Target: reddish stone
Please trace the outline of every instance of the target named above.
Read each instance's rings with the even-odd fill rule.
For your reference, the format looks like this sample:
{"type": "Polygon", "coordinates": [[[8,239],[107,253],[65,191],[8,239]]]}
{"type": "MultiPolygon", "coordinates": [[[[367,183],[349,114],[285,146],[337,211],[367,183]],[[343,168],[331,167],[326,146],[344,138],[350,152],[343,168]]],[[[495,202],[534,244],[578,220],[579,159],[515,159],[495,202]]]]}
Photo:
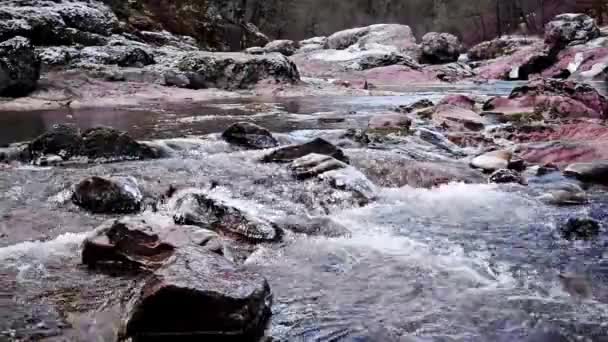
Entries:
{"type": "Polygon", "coordinates": [[[476,103],[474,100],[467,96],[463,95],[449,95],[442,99],[439,103],[439,105],[451,105],[459,107],[465,109],[473,111],[476,103]]]}

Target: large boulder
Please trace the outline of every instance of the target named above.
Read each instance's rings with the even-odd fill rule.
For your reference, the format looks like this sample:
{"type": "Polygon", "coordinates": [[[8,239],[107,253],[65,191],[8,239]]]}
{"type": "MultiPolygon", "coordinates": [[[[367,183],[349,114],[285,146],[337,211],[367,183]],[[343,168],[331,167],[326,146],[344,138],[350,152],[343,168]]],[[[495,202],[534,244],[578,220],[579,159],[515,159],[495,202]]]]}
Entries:
{"type": "Polygon", "coordinates": [[[583,14],[561,14],[556,17],[546,25],[545,32],[545,42],[550,46],[556,49],[561,49],[569,45],[583,44],[590,40],[594,39],[600,36],[600,31],[594,19],[587,15],[583,14]]]}
{"type": "Polygon", "coordinates": [[[40,68],[41,64],[33,46],[28,39],[21,37],[16,37],[0,44],[0,96],[16,97],[25,95],[34,90],[40,77],[40,68]]]}
{"type": "Polygon", "coordinates": [[[312,153],[330,156],[342,162],[348,162],[348,158],[340,148],[321,138],[317,138],[309,142],[298,145],[293,145],[280,148],[263,157],[263,162],[277,162],[282,163],[291,162],[297,159],[312,153]]]}
{"type": "Polygon", "coordinates": [[[537,114],[552,118],[577,118],[581,117],[604,118],[608,110],[608,100],[591,86],[570,81],[550,80],[536,80],[514,89],[508,98],[497,97],[490,100],[484,105],[484,110],[489,111],[520,115],[525,113],[537,114]]]}
{"type": "Polygon", "coordinates": [[[424,35],[421,42],[422,52],[422,56],[421,58],[423,62],[433,64],[442,64],[456,62],[459,57],[461,49],[461,44],[459,38],[453,35],[448,33],[431,32],[424,35]]]}
{"type": "Polygon", "coordinates": [[[405,25],[393,24],[378,24],[370,26],[350,29],[337,32],[327,38],[326,47],[330,49],[343,50],[355,45],[359,49],[366,50],[371,49],[377,46],[387,46],[392,47],[398,51],[405,51],[416,50],[416,39],[410,27],[405,25]]]}
{"type": "Polygon", "coordinates": [[[281,54],[276,53],[259,56],[240,53],[222,53],[195,52],[185,55],[178,63],[178,70],[189,79],[185,87],[196,89],[211,88],[234,89],[241,89],[250,87],[263,80],[272,80],[278,82],[296,83],[300,79],[298,70],[295,64],[281,54]]]}
{"type": "Polygon", "coordinates": [[[169,205],[175,213],[174,219],[177,224],[194,225],[209,229],[250,243],[276,241],[281,238],[282,231],[271,222],[255,211],[247,207],[244,202],[235,199],[228,193],[222,190],[212,191],[201,191],[194,189],[185,189],[175,194],[171,199],[169,205]]]}
{"type": "Polygon", "coordinates": [[[143,196],[135,179],[131,177],[124,177],[104,178],[95,176],[83,180],[74,187],[72,197],[72,202],[77,205],[85,209],[94,213],[104,214],[119,213],[133,213],[139,211],[142,206],[143,196]]]}
{"type": "Polygon", "coordinates": [[[539,39],[534,37],[520,36],[502,36],[492,40],[483,42],[476,45],[469,49],[468,54],[469,61],[477,61],[493,59],[504,56],[512,55],[523,47],[527,47],[534,44],[538,43],[539,39]]]}
{"type": "Polygon", "coordinates": [[[82,135],[83,143],[83,154],[92,159],[101,159],[99,158],[113,159],[117,158],[124,159],[150,159],[159,157],[157,152],[147,145],[140,143],[135,140],[125,132],[106,127],[100,127],[86,130],[82,135]]]}
{"type": "Polygon", "coordinates": [[[269,316],[272,303],[272,295],[267,281],[259,274],[236,267],[223,257],[214,253],[210,253],[193,246],[187,246],[176,250],[167,260],[164,265],[159,268],[140,286],[136,287],[125,307],[121,338],[145,338],[145,340],[181,340],[238,341],[257,341],[262,334],[269,316]]]}
{"type": "Polygon", "coordinates": [[[511,54],[504,55],[488,61],[482,61],[475,70],[479,78],[485,80],[528,80],[533,75],[539,74],[552,65],[556,60],[556,52],[548,47],[541,40],[533,40],[531,44],[522,46],[511,54]]]}
{"type": "Polygon", "coordinates": [[[120,263],[126,267],[135,267],[142,270],[153,270],[163,265],[166,260],[174,253],[176,249],[191,245],[215,252],[221,252],[221,243],[217,234],[211,231],[191,226],[177,226],[171,220],[156,216],[149,217],[127,217],[115,220],[109,220],[101,225],[85,239],[82,249],[82,263],[90,267],[94,267],[108,263],[120,263]]]}
{"type": "Polygon", "coordinates": [[[29,143],[28,147],[31,155],[35,158],[50,154],[60,156],[66,159],[68,159],[73,156],[77,156],[81,154],[83,145],[83,141],[79,131],[76,127],[64,125],[54,125],[50,131],[44,133],[29,143]]]}
{"type": "Polygon", "coordinates": [[[508,169],[511,160],[513,156],[511,152],[503,150],[494,151],[488,152],[478,156],[471,160],[470,165],[475,168],[481,169],[485,171],[489,171],[491,172],[502,169],[508,169]]]}
{"type": "Polygon", "coordinates": [[[564,171],[564,175],[575,177],[580,180],[584,181],[604,184],[608,184],[608,161],[594,161],[596,162],[582,163],[577,163],[568,165],[564,171]]]}
{"type": "Polygon", "coordinates": [[[280,53],[286,56],[290,56],[296,53],[299,48],[298,43],[291,40],[277,40],[269,42],[264,48],[265,53],[273,53],[275,52],[280,53]]]}
{"type": "Polygon", "coordinates": [[[264,149],[278,146],[278,142],[268,130],[252,123],[244,122],[239,122],[232,125],[225,130],[222,135],[223,139],[229,143],[247,148],[256,149],[264,149]]]}

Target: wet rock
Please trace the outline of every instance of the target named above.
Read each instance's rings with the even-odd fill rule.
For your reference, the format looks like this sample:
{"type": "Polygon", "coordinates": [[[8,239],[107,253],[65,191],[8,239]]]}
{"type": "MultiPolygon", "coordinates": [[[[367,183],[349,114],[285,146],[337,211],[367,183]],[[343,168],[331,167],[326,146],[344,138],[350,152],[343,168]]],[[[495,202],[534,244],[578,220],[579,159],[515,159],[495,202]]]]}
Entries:
{"type": "Polygon", "coordinates": [[[416,62],[408,56],[403,54],[392,52],[372,52],[366,51],[357,58],[352,60],[351,63],[346,66],[347,69],[354,70],[358,70],[362,71],[386,66],[397,65],[401,65],[410,66],[414,68],[419,68],[416,62]]]}
{"type": "Polygon", "coordinates": [[[278,82],[296,83],[300,78],[298,70],[293,62],[279,54],[267,54],[262,56],[250,55],[242,53],[220,53],[197,52],[187,54],[178,63],[178,68],[189,80],[188,88],[197,89],[209,88],[238,89],[248,88],[263,80],[272,80],[278,82]]]}
{"type": "Polygon", "coordinates": [[[542,79],[530,82],[524,86],[516,87],[508,98],[493,98],[484,105],[485,110],[514,114],[531,113],[550,118],[573,118],[582,117],[603,118],[608,109],[608,100],[595,89],[589,85],[567,81],[542,79]]]}
{"type": "Polygon", "coordinates": [[[588,203],[588,199],[586,194],[583,189],[576,185],[567,183],[560,186],[555,187],[547,191],[547,193],[539,197],[539,199],[544,202],[548,204],[564,206],[576,205],[580,205],[588,203]]]}
{"type": "Polygon", "coordinates": [[[539,39],[534,37],[520,36],[502,36],[492,40],[480,43],[472,47],[468,52],[468,56],[471,61],[476,61],[494,59],[496,58],[513,54],[522,48],[539,42],[539,39]]]}
{"type": "Polygon", "coordinates": [[[394,113],[390,113],[388,114],[381,114],[373,116],[369,121],[367,129],[368,133],[379,133],[386,134],[388,133],[405,134],[409,133],[410,128],[412,124],[412,120],[408,117],[402,114],[394,113]]]}
{"type": "Polygon", "coordinates": [[[297,179],[305,179],[318,176],[323,173],[348,167],[348,165],[332,157],[325,155],[312,153],[297,159],[292,162],[290,166],[293,171],[297,179]]]}
{"type": "Polygon", "coordinates": [[[569,342],[570,340],[560,333],[555,331],[535,331],[525,338],[522,342],[569,342]]]}
{"type": "MultiPolygon", "coordinates": [[[[572,296],[579,298],[587,298],[591,297],[592,293],[592,288],[589,279],[583,275],[566,272],[558,275],[560,281],[564,290],[565,291],[572,296]]],[[[548,333],[546,334],[554,339],[548,340],[534,340],[535,341],[560,341],[569,341],[562,336],[560,339],[558,334],[552,334],[548,333]]],[[[529,340],[532,342],[533,340],[529,340]]]]}
{"type": "Polygon", "coordinates": [[[273,53],[275,52],[280,53],[286,56],[290,56],[296,53],[299,48],[298,43],[291,40],[277,40],[269,42],[264,48],[265,53],[273,53]]]}
{"type": "Polygon", "coordinates": [[[40,77],[40,61],[33,46],[28,39],[21,37],[17,37],[0,43],[0,96],[7,97],[14,97],[23,96],[34,90],[40,77]]]}
{"type": "Polygon", "coordinates": [[[30,161],[32,158],[29,148],[29,144],[20,143],[9,145],[10,146],[0,148],[0,163],[9,163],[15,161],[30,161]]]}
{"type": "Polygon", "coordinates": [[[457,61],[461,50],[461,44],[457,36],[447,33],[429,32],[423,36],[421,43],[422,53],[421,61],[432,64],[443,64],[457,61]]]}
{"type": "Polygon", "coordinates": [[[280,148],[263,157],[262,162],[275,162],[282,163],[291,162],[312,153],[330,156],[340,161],[347,163],[348,159],[342,150],[329,142],[321,138],[317,138],[307,143],[289,146],[280,148]]]}
{"type": "Polygon", "coordinates": [[[247,148],[256,149],[264,149],[278,146],[278,142],[267,129],[251,123],[245,122],[240,122],[232,125],[222,133],[222,137],[229,143],[247,148]]]}
{"type": "Polygon", "coordinates": [[[441,100],[437,105],[450,105],[458,107],[472,111],[475,109],[476,101],[465,95],[448,95],[441,100]]]}
{"type": "Polygon", "coordinates": [[[104,178],[95,176],[83,180],[75,186],[72,198],[73,203],[91,212],[100,214],[119,213],[132,213],[140,211],[143,197],[135,179],[131,178],[104,178]]]}
{"type": "Polygon", "coordinates": [[[595,161],[597,162],[583,163],[577,163],[568,165],[564,171],[564,175],[569,176],[575,177],[580,180],[588,182],[601,183],[603,184],[608,183],[608,161],[595,161]]]}
{"type": "Polygon", "coordinates": [[[512,153],[508,151],[502,150],[498,150],[485,153],[473,159],[470,163],[472,167],[481,169],[487,171],[494,171],[502,169],[507,169],[512,158],[512,153]]]}
{"type": "Polygon", "coordinates": [[[594,220],[585,218],[569,218],[568,221],[561,225],[559,229],[562,237],[568,240],[588,240],[594,238],[599,234],[600,230],[600,226],[598,222],[594,220]]]}
{"type": "Polygon", "coordinates": [[[415,102],[409,105],[403,105],[398,107],[397,111],[403,113],[409,114],[420,110],[429,108],[434,106],[433,102],[427,99],[423,99],[415,102]]]}
{"type": "Polygon", "coordinates": [[[260,338],[270,314],[272,295],[267,281],[259,274],[236,267],[223,257],[213,253],[204,252],[195,247],[188,246],[176,250],[163,266],[156,270],[145,283],[131,294],[131,299],[126,305],[121,334],[123,338],[131,338],[150,340],[175,340],[254,341],[260,338]]]}
{"type": "Polygon", "coordinates": [[[82,135],[83,143],[83,154],[92,159],[98,159],[103,158],[112,159],[116,158],[137,159],[150,159],[159,157],[158,153],[150,147],[136,141],[125,132],[119,131],[111,128],[103,127],[86,130],[82,135]]]}
{"type": "Polygon", "coordinates": [[[452,131],[458,131],[469,130],[478,131],[484,128],[487,123],[486,119],[482,117],[474,111],[449,104],[443,104],[435,107],[432,117],[434,122],[452,131]]]}
{"type": "Polygon", "coordinates": [[[150,217],[127,217],[117,220],[109,220],[97,228],[83,243],[82,256],[83,264],[93,267],[99,264],[112,263],[121,263],[126,267],[135,267],[145,270],[153,270],[159,267],[178,249],[189,245],[198,246],[202,249],[220,253],[222,247],[219,237],[215,232],[191,226],[177,226],[171,220],[160,217],[148,216],[150,217]]]}
{"type": "Polygon", "coordinates": [[[477,76],[477,74],[475,70],[471,68],[468,64],[459,62],[452,63],[427,66],[425,69],[426,73],[435,74],[436,80],[439,80],[445,82],[453,83],[467,79],[477,76]]]}
{"type": "Polygon", "coordinates": [[[48,154],[58,155],[68,160],[70,157],[80,155],[82,151],[83,144],[83,140],[78,129],[76,127],[65,125],[54,125],[49,131],[41,135],[29,143],[28,147],[31,155],[36,158],[48,154]]]}
{"type": "Polygon", "coordinates": [[[259,213],[245,207],[245,202],[237,200],[221,189],[206,192],[193,189],[187,189],[177,192],[170,201],[169,207],[176,213],[174,217],[175,222],[179,224],[194,225],[232,236],[247,242],[263,242],[276,241],[281,238],[281,230],[259,213]]]}
{"type": "Polygon", "coordinates": [[[534,41],[531,45],[522,47],[512,54],[481,62],[475,70],[478,78],[484,80],[526,80],[530,79],[532,75],[539,74],[552,65],[556,60],[556,52],[551,50],[541,41],[534,41]]]}
{"type": "Polygon", "coordinates": [[[326,216],[307,217],[301,216],[292,216],[285,218],[278,223],[283,229],[292,231],[293,232],[310,236],[322,236],[332,238],[351,236],[351,232],[345,227],[331,218],[326,216]]]}
{"type": "Polygon", "coordinates": [[[506,183],[512,183],[525,184],[525,180],[523,179],[522,175],[517,172],[513,170],[505,169],[501,169],[492,173],[488,179],[490,183],[495,183],[499,184],[506,183]]]}
{"type": "Polygon", "coordinates": [[[33,163],[34,165],[39,166],[45,167],[48,166],[54,166],[61,165],[64,160],[61,156],[50,154],[42,156],[41,156],[34,160],[33,163]]]}
{"type": "Polygon", "coordinates": [[[549,45],[556,48],[562,48],[570,45],[581,44],[600,36],[600,31],[594,19],[584,14],[562,14],[557,16],[550,22],[546,25],[545,32],[545,42],[549,45]]]}

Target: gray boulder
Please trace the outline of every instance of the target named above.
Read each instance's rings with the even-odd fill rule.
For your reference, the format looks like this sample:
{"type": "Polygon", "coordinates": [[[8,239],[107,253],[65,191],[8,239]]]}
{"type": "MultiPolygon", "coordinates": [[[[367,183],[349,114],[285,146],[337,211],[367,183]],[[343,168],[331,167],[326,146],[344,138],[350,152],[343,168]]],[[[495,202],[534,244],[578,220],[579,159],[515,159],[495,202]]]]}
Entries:
{"type": "Polygon", "coordinates": [[[33,46],[28,39],[21,37],[16,37],[4,42],[0,44],[0,96],[16,97],[26,95],[35,89],[40,76],[40,68],[41,64],[33,46]]]}
{"type": "Polygon", "coordinates": [[[136,180],[130,177],[126,177],[104,178],[95,176],[83,180],[74,187],[72,198],[73,203],[91,212],[103,214],[116,213],[133,213],[141,210],[143,196],[137,184],[136,180]]]}
{"type": "Polygon", "coordinates": [[[552,47],[559,49],[563,48],[569,45],[576,45],[585,43],[600,36],[600,30],[594,19],[587,15],[583,14],[562,14],[555,17],[553,21],[549,22],[546,26],[545,31],[545,42],[552,47]]]}
{"type": "Polygon", "coordinates": [[[68,160],[70,157],[80,155],[82,151],[83,141],[79,131],[76,127],[65,125],[55,125],[48,132],[44,133],[29,143],[28,147],[31,154],[34,158],[49,154],[58,155],[68,160]]]}
{"type": "Polygon", "coordinates": [[[125,132],[106,127],[99,127],[90,129],[84,132],[82,136],[83,142],[82,154],[92,159],[98,159],[102,158],[111,159],[153,159],[159,157],[157,151],[150,147],[135,140],[125,132]]]}
{"type": "Polygon", "coordinates": [[[458,58],[460,54],[461,46],[460,40],[454,34],[431,32],[424,35],[421,42],[422,52],[422,61],[431,64],[444,64],[458,61],[458,58]]]}
{"type": "Polygon", "coordinates": [[[269,42],[264,48],[265,53],[271,53],[276,52],[280,53],[286,56],[290,56],[296,53],[299,48],[299,44],[291,40],[277,40],[269,42]]]}
{"type": "Polygon", "coordinates": [[[296,65],[284,56],[276,53],[259,56],[240,53],[222,53],[196,52],[187,54],[178,63],[178,69],[189,79],[188,88],[197,89],[209,88],[238,89],[248,88],[263,80],[269,79],[279,82],[296,83],[300,78],[296,65]]]}
{"type": "Polygon", "coordinates": [[[131,293],[131,300],[126,304],[121,335],[122,339],[147,337],[147,340],[170,340],[181,341],[185,339],[200,341],[257,341],[262,334],[269,316],[272,303],[272,295],[267,281],[259,274],[236,267],[222,256],[204,251],[194,246],[187,246],[176,250],[171,257],[144,282],[131,293]]]}
{"type": "Polygon", "coordinates": [[[239,122],[232,125],[223,132],[222,136],[224,140],[231,144],[253,149],[261,149],[270,148],[278,146],[278,142],[268,130],[252,123],[244,122],[239,122]]]}
{"type": "Polygon", "coordinates": [[[326,47],[332,49],[343,50],[355,45],[362,50],[371,49],[379,45],[384,46],[390,46],[400,51],[414,49],[416,45],[416,40],[410,27],[405,25],[393,24],[378,24],[370,26],[350,29],[337,32],[327,38],[326,47]]]}
{"type": "Polygon", "coordinates": [[[567,176],[574,177],[582,181],[595,183],[608,184],[608,161],[595,161],[597,162],[583,163],[577,163],[567,166],[563,173],[567,176]]]}
{"type": "Polygon", "coordinates": [[[329,142],[321,138],[317,138],[309,142],[298,145],[293,145],[280,148],[263,157],[263,162],[273,162],[284,163],[291,162],[312,153],[329,156],[334,158],[342,162],[348,162],[348,158],[341,149],[329,142]]]}

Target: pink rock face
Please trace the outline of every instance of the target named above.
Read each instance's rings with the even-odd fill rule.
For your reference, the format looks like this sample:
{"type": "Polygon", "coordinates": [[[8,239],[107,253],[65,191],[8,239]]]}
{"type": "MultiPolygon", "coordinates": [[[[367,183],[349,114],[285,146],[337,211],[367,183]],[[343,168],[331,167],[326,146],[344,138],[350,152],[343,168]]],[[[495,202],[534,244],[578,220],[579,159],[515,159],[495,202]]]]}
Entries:
{"type": "Polygon", "coordinates": [[[412,122],[410,118],[403,114],[395,113],[389,113],[377,115],[371,118],[367,128],[374,130],[388,130],[392,131],[397,130],[401,131],[403,130],[407,131],[410,127],[412,122]]]}
{"type": "Polygon", "coordinates": [[[596,90],[590,86],[569,81],[549,80],[537,80],[520,87],[514,89],[509,98],[493,98],[484,105],[484,110],[498,112],[502,112],[506,114],[525,113],[542,113],[544,116],[554,118],[578,118],[582,117],[597,118],[604,118],[608,110],[608,100],[596,90]]]}
{"type": "Polygon", "coordinates": [[[530,163],[551,163],[561,166],[578,162],[588,162],[608,159],[608,127],[601,124],[589,122],[577,122],[574,123],[556,126],[553,129],[543,130],[527,133],[517,133],[516,140],[526,143],[518,147],[520,156],[530,163]]]}
{"type": "MultiPolygon", "coordinates": [[[[581,45],[577,46],[571,47],[560,52],[557,58],[558,60],[554,65],[542,72],[542,77],[568,77],[573,74],[576,75],[590,71],[597,63],[608,65],[608,48],[604,47],[599,47],[591,45],[581,45]]],[[[596,75],[590,75],[592,79],[596,75]]]]}
{"type": "Polygon", "coordinates": [[[439,105],[451,105],[465,109],[473,111],[475,106],[475,101],[469,97],[464,95],[449,95],[442,99],[439,103],[439,105]]]}
{"type": "Polygon", "coordinates": [[[541,42],[537,40],[534,44],[523,47],[513,54],[501,57],[486,62],[476,70],[478,74],[478,79],[489,80],[508,80],[512,78],[517,79],[527,79],[531,75],[542,71],[541,65],[539,66],[535,65],[538,59],[546,58],[545,45],[541,42]],[[516,77],[510,77],[510,75],[515,76],[512,72],[515,67],[520,69],[516,77]],[[536,66],[540,70],[534,70],[536,66]]]}
{"type": "Polygon", "coordinates": [[[448,104],[440,104],[435,109],[432,120],[451,131],[466,131],[471,130],[475,131],[483,129],[487,123],[485,119],[475,112],[471,110],[454,105],[448,104]]]}

